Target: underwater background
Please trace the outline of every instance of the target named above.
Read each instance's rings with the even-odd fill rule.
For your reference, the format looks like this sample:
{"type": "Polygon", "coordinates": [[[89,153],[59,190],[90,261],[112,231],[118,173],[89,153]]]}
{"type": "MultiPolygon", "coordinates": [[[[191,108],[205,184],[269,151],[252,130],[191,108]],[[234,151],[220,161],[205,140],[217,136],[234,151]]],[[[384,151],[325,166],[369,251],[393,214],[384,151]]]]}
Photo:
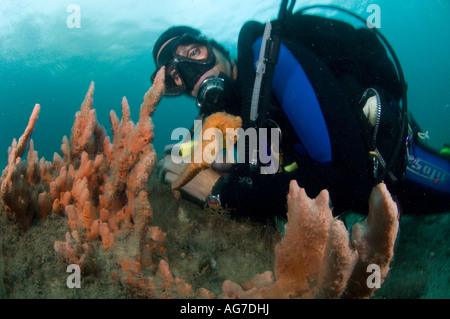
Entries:
{"type": "MultiPolygon", "coordinates": [[[[154,42],[165,29],[176,24],[189,25],[199,29],[207,36],[216,40],[230,50],[232,56],[236,57],[237,40],[240,28],[247,20],[267,21],[277,17],[281,0],[232,0],[224,1],[200,0],[131,1],[119,0],[72,0],[64,1],[0,0],[0,167],[5,167],[7,160],[7,150],[13,138],[18,138],[22,134],[35,103],[41,104],[42,110],[33,137],[39,156],[51,160],[55,151],[60,152],[62,136],[69,135],[75,113],[79,108],[90,82],[94,81],[96,85],[94,106],[100,123],[109,131],[109,110],[119,111],[122,97],[126,96],[130,104],[132,116],[136,121],[143,95],[151,84],[149,78],[155,68],[151,53],[154,42]],[[71,25],[75,5],[80,10],[79,25],[71,25]]],[[[428,131],[430,146],[440,150],[444,143],[450,143],[450,23],[450,0],[434,0],[316,1],[298,0],[294,10],[313,4],[334,4],[350,10],[364,18],[370,17],[369,4],[377,4],[380,8],[380,30],[393,47],[400,60],[408,85],[408,108],[424,132],[428,131]]],[[[185,97],[163,98],[153,117],[155,128],[154,145],[158,154],[162,152],[166,144],[179,142],[170,140],[172,129],[179,127],[191,127],[197,111],[195,100],[185,97]]]]}

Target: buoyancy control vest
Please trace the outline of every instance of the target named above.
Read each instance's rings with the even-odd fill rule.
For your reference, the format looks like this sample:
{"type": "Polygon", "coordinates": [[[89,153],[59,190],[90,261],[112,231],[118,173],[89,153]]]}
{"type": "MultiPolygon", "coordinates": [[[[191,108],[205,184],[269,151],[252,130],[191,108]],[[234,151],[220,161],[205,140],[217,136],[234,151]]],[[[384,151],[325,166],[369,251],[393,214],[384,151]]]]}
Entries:
{"type": "MultiPolygon", "coordinates": [[[[283,32],[279,60],[274,72],[273,90],[277,100],[286,114],[300,142],[295,144],[295,150],[302,154],[309,156],[321,164],[333,161],[333,147],[342,147],[330,141],[330,135],[340,131],[333,128],[332,120],[339,108],[324,109],[324,105],[319,104],[317,82],[311,84],[310,79],[315,77],[315,69],[302,62],[302,52],[308,51],[329,69],[336,83],[327,83],[327,89],[342,91],[346,100],[354,109],[356,117],[360,120],[360,132],[365,140],[370,167],[375,164],[371,162],[380,160],[379,155],[383,154],[384,165],[380,170],[388,168],[394,178],[403,176],[405,169],[405,146],[398,147],[399,139],[405,140],[405,127],[399,105],[404,97],[406,88],[398,72],[385,47],[374,33],[366,28],[356,28],[345,22],[313,15],[307,15],[299,12],[290,17],[283,32]],[[364,104],[369,96],[366,91],[370,88],[383,98],[379,116],[380,124],[375,127],[370,126],[363,112],[364,104]],[[389,161],[393,155],[397,160],[389,161]],[[391,138],[398,135],[398,139],[391,138]],[[391,165],[386,168],[387,162],[391,165]]],[[[248,22],[242,29],[239,44],[238,69],[249,79],[254,78],[255,70],[245,70],[246,66],[255,64],[261,44],[262,24],[255,22],[248,22]],[[246,53],[249,47],[251,43],[251,61],[246,53]]],[[[244,88],[242,99],[243,118],[245,126],[250,97],[246,96],[244,88]]]]}

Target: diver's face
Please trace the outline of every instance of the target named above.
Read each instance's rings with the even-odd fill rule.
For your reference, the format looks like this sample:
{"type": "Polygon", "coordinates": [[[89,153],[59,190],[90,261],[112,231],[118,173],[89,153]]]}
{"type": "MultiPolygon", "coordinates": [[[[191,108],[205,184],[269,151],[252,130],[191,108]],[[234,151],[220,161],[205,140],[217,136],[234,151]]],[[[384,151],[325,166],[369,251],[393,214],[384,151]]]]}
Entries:
{"type": "MultiPolygon", "coordinates": [[[[216,57],[216,62],[214,67],[204,73],[195,84],[193,89],[190,93],[191,96],[196,97],[198,92],[198,89],[200,85],[206,78],[211,77],[216,77],[222,72],[231,78],[235,79],[233,67],[228,59],[219,51],[213,48],[212,50],[216,57]]],[[[196,43],[185,45],[181,45],[176,49],[176,54],[180,56],[195,60],[204,60],[208,58],[209,51],[206,46],[196,43]]],[[[181,86],[183,85],[182,81],[180,77],[176,71],[172,68],[171,70],[168,70],[168,75],[172,76],[173,79],[176,85],[181,86]]]]}

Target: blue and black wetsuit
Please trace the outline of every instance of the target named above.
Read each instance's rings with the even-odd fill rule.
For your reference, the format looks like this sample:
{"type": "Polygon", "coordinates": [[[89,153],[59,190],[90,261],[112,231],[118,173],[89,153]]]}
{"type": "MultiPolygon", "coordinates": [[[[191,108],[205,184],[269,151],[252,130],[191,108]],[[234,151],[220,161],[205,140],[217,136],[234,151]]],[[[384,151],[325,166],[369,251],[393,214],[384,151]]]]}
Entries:
{"type": "MultiPolygon", "coordinates": [[[[367,212],[368,199],[373,185],[372,167],[368,160],[368,149],[364,139],[358,111],[360,99],[367,88],[376,88],[382,97],[385,106],[381,120],[379,149],[390,155],[394,143],[390,137],[398,133],[398,115],[397,104],[401,97],[400,85],[394,66],[390,63],[385,50],[372,33],[364,29],[356,30],[347,24],[329,19],[311,16],[294,16],[290,28],[283,38],[278,63],[275,69],[271,103],[268,118],[279,126],[282,132],[281,151],[284,167],[294,162],[298,168],[268,175],[251,174],[248,164],[236,164],[232,173],[226,177],[222,177],[213,189],[213,193],[220,194],[222,205],[232,208],[237,215],[263,219],[275,215],[284,215],[286,211],[286,198],[290,180],[295,179],[310,197],[315,197],[323,189],[328,189],[335,215],[345,211],[367,212]]],[[[257,22],[247,22],[241,30],[238,45],[238,76],[235,95],[240,104],[240,114],[243,119],[244,129],[250,126],[249,117],[251,97],[255,75],[255,62],[258,57],[264,25],[257,22]]],[[[402,177],[405,168],[403,152],[392,170],[402,177]]]]}

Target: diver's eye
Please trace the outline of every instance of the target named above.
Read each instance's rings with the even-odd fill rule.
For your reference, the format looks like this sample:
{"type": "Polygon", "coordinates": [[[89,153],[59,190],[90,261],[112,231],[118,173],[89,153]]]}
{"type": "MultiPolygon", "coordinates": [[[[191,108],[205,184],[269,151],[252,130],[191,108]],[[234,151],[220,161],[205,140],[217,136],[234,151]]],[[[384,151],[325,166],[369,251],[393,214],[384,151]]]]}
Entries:
{"type": "Polygon", "coordinates": [[[205,45],[197,44],[190,44],[188,45],[182,45],[177,49],[176,54],[195,60],[206,60],[208,57],[209,53],[207,48],[205,45]]]}
{"type": "Polygon", "coordinates": [[[189,58],[197,60],[205,60],[208,58],[209,54],[209,52],[206,46],[202,45],[194,45],[189,51],[189,58]]]}
{"type": "Polygon", "coordinates": [[[188,57],[193,59],[199,54],[200,50],[197,48],[193,48],[195,49],[190,50],[188,56],[188,57]]]}

